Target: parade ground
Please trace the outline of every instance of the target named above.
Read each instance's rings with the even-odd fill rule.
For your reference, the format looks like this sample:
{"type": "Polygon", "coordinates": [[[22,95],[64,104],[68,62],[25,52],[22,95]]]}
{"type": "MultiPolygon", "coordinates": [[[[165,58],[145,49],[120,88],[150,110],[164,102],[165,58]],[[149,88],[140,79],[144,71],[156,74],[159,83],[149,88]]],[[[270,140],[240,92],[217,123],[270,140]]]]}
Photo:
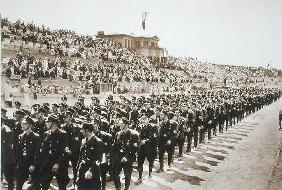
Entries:
{"type": "MultiPolygon", "coordinates": [[[[282,104],[282,98],[276,102],[264,108],[244,119],[233,127],[229,128],[227,132],[219,134],[210,141],[200,145],[197,150],[193,150],[190,154],[184,154],[181,160],[175,159],[171,171],[166,171],[160,174],[155,171],[159,168],[159,163],[156,159],[155,166],[152,178],[148,178],[148,165],[144,166],[145,175],[143,177],[143,184],[139,185],[134,184],[138,177],[138,172],[134,170],[130,189],[138,190],[145,189],[160,189],[158,190],[174,189],[178,190],[185,189],[199,190],[206,189],[210,190],[214,189],[237,190],[248,190],[281,189],[282,185],[282,131],[278,131],[278,112],[281,108],[282,104]]],[[[114,189],[113,182],[107,182],[107,189],[114,189]]],[[[52,188],[57,190],[56,181],[54,178],[52,188]]],[[[178,151],[176,149],[176,156],[178,151]]]]}
{"type": "MultiPolygon", "coordinates": [[[[143,184],[138,186],[132,185],[131,189],[172,189],[183,190],[181,189],[201,190],[205,189],[212,190],[217,190],[221,189],[228,190],[256,190],[273,189],[278,190],[282,188],[282,161],[281,157],[282,145],[282,131],[278,131],[278,113],[282,105],[282,99],[249,116],[235,126],[229,129],[226,133],[220,134],[209,143],[200,146],[197,151],[193,151],[190,155],[184,155],[183,161],[175,161],[172,171],[167,172],[160,174],[154,173],[152,180],[145,179],[143,184]]],[[[137,171],[135,174],[137,179],[137,171]]],[[[155,168],[158,168],[157,163],[155,168]]]]}
{"type": "MultiPolygon", "coordinates": [[[[167,171],[160,174],[154,173],[151,180],[145,175],[145,179],[141,185],[131,185],[131,189],[141,190],[142,189],[157,189],[161,190],[170,189],[183,190],[181,189],[201,190],[205,189],[212,190],[217,190],[221,189],[228,190],[248,190],[281,189],[282,185],[282,161],[281,157],[282,145],[282,131],[278,131],[278,113],[282,105],[282,99],[251,115],[243,120],[223,134],[219,134],[210,142],[199,146],[197,150],[189,154],[185,154],[180,162],[175,158],[174,164],[171,171],[167,171]]],[[[138,173],[134,172],[133,182],[138,179],[138,173]]],[[[155,163],[155,170],[159,167],[158,162],[155,163]]],[[[148,167],[144,169],[148,172],[148,167]]]]}

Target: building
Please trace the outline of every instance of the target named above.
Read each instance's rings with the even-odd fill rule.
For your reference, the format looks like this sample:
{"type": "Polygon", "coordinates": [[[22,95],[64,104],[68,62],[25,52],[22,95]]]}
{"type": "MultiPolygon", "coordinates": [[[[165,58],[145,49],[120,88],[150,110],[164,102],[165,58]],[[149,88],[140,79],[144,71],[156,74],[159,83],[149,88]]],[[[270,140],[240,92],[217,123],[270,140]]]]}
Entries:
{"type": "Polygon", "coordinates": [[[142,55],[150,59],[151,60],[165,62],[167,59],[168,53],[166,49],[158,46],[158,43],[160,39],[156,36],[137,36],[133,34],[127,35],[129,34],[104,34],[103,30],[97,33],[97,37],[104,38],[111,42],[116,42],[120,43],[121,46],[126,48],[133,52],[138,53],[136,54],[142,55]]]}

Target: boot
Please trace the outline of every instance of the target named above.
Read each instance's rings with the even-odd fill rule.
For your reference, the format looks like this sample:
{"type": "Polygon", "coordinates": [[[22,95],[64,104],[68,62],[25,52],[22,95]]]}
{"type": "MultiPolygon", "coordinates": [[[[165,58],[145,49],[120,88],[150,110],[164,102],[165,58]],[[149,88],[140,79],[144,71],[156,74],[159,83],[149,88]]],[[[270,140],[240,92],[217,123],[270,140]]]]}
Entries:
{"type": "Polygon", "coordinates": [[[153,177],[151,175],[152,171],[152,167],[154,166],[149,165],[149,178],[153,177]]]}
{"type": "Polygon", "coordinates": [[[164,161],[163,157],[160,157],[159,159],[160,163],[160,167],[158,171],[156,172],[159,173],[164,172],[164,167],[163,169],[164,165],[164,161]]]}
{"type": "Polygon", "coordinates": [[[142,183],[142,171],[139,171],[139,177],[137,181],[136,180],[135,184],[138,185],[142,183]]]}

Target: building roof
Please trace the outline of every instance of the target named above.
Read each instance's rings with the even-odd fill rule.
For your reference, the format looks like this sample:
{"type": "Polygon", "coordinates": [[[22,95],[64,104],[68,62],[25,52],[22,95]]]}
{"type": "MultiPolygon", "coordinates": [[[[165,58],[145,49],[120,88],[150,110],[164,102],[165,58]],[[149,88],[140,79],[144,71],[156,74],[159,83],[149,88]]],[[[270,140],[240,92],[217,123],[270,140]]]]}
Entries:
{"type": "Polygon", "coordinates": [[[98,35],[101,36],[109,36],[107,37],[116,36],[124,36],[136,38],[152,38],[156,40],[159,40],[158,36],[154,35],[155,36],[149,35],[136,35],[132,33],[130,34],[113,33],[112,34],[108,34],[98,35]]]}

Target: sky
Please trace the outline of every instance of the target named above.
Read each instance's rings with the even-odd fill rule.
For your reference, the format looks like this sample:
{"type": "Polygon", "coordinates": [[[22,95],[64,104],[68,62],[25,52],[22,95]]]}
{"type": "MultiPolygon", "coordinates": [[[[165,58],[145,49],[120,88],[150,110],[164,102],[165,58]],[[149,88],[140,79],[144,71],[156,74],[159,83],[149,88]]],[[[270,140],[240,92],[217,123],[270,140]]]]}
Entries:
{"type": "Polygon", "coordinates": [[[3,17],[7,17],[12,20],[21,19],[27,21],[33,21],[37,24],[44,24],[52,28],[72,29],[79,33],[95,35],[99,31],[103,31],[106,33],[116,33],[156,35],[160,38],[159,46],[166,48],[170,55],[182,57],[186,56],[196,58],[200,60],[218,64],[253,66],[259,66],[266,67],[270,61],[270,67],[282,69],[282,0],[43,0],[0,0],[0,12],[3,17]],[[142,12],[148,12],[146,27],[145,33],[141,29],[142,12]]]}

